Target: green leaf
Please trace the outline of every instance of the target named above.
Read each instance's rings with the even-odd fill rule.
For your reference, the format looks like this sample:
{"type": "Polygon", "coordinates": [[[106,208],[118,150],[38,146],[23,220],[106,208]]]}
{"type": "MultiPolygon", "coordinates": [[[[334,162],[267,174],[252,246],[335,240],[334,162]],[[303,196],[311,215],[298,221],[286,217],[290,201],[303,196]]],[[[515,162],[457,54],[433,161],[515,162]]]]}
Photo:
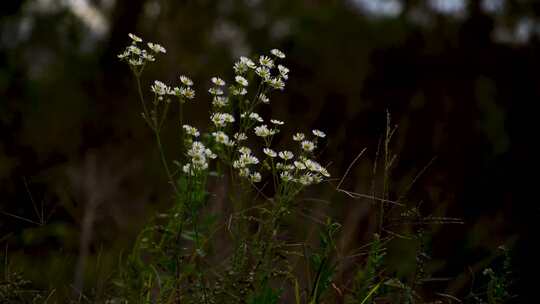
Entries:
{"type": "Polygon", "coordinates": [[[251,295],[248,299],[247,303],[250,304],[277,304],[279,300],[280,296],[282,292],[281,290],[274,290],[266,284],[265,284],[263,288],[258,293],[254,294],[251,295]]]}

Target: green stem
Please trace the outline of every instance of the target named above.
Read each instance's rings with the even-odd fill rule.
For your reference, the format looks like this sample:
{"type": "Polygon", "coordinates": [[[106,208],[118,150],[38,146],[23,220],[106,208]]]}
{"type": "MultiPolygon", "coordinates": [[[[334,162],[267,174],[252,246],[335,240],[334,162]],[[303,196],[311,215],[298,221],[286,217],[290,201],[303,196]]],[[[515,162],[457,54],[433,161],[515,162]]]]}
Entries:
{"type": "Polygon", "coordinates": [[[370,291],[362,301],[360,304],[362,304],[366,303],[367,300],[377,291],[381,284],[382,283],[378,283],[375,287],[370,290],[370,291]]]}
{"type": "Polygon", "coordinates": [[[144,113],[144,118],[150,127],[154,132],[161,160],[166,173],[169,180],[177,197],[180,198],[180,193],[178,189],[171,173],[169,169],[162,145],[158,127],[151,124],[150,119],[149,113],[145,103],[141,84],[140,77],[136,72],[135,75],[138,92],[143,109],[144,113]]]}
{"type": "Polygon", "coordinates": [[[169,107],[169,103],[167,102],[163,111],[163,113],[158,126],[157,129],[158,132],[160,132],[163,124],[165,121],[168,111],[169,107]]]}
{"type": "Polygon", "coordinates": [[[142,91],[142,88],[140,80],[140,76],[137,74],[135,74],[135,77],[138,91],[139,97],[144,113],[144,120],[146,121],[150,128],[154,130],[154,128],[150,122],[150,118],[148,110],[145,103],[144,98],[142,91]]]}
{"type": "Polygon", "coordinates": [[[180,193],[177,187],[173,177],[169,169],[162,144],[161,141],[160,135],[157,130],[155,133],[156,141],[158,148],[162,164],[165,170],[170,183],[178,199],[182,198],[181,197],[180,193]]]}
{"type": "Polygon", "coordinates": [[[183,119],[183,100],[180,99],[179,102],[179,113],[180,133],[180,144],[181,142],[180,149],[180,161],[182,162],[184,155],[184,138],[183,119]]]}

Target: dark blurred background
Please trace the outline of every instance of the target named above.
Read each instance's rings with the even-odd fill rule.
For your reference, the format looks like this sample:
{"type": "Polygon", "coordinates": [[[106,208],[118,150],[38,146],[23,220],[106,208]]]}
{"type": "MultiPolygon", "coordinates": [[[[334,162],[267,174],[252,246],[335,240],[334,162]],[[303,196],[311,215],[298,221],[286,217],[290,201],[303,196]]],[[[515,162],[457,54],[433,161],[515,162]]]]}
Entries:
{"type": "MultiPolygon", "coordinates": [[[[196,102],[188,105],[189,123],[204,128],[208,123],[208,79],[216,74],[230,80],[232,64],[238,56],[259,54],[275,47],[287,53],[286,64],[292,71],[285,92],[275,94],[271,105],[261,112],[288,122],[285,134],[317,127],[328,132],[328,142],[321,156],[334,176],[340,177],[360,150],[367,147],[367,152],[344,183],[347,190],[370,194],[371,170],[379,140],[384,133],[387,110],[399,127],[392,145],[399,158],[392,179],[392,197],[397,198],[420,170],[436,158],[407,196],[411,206],[421,201],[424,213],[462,218],[465,224],[434,226],[431,253],[433,260],[431,269],[437,276],[455,278],[442,289],[455,294],[466,294],[471,285],[470,269],[477,271],[488,264],[501,244],[512,249],[516,276],[526,276],[526,256],[537,254],[526,242],[537,237],[532,224],[540,218],[535,196],[524,195],[531,184],[533,128],[536,114],[531,108],[540,100],[539,70],[540,0],[325,0],[273,1],[253,0],[49,0],[27,1],[5,0],[0,3],[0,220],[0,242],[11,263],[42,288],[71,284],[82,266],[88,289],[93,287],[106,270],[117,266],[119,252],[128,250],[138,230],[154,213],[171,205],[170,194],[150,132],[140,118],[135,86],[129,69],[115,57],[129,41],[127,32],[164,45],[168,51],[145,74],[147,84],[156,79],[172,82],[182,73],[194,78],[198,92],[196,102]]],[[[326,186],[305,194],[325,196],[332,204],[320,207],[344,224],[340,243],[345,254],[372,237],[374,205],[368,200],[351,200],[326,186]]],[[[166,138],[170,159],[178,145],[172,120],[166,138]]],[[[394,263],[411,264],[405,257],[411,254],[398,248],[394,263]]],[[[520,284],[515,291],[524,298],[532,289],[520,284]]],[[[532,275],[535,267],[527,266],[532,275]]]]}

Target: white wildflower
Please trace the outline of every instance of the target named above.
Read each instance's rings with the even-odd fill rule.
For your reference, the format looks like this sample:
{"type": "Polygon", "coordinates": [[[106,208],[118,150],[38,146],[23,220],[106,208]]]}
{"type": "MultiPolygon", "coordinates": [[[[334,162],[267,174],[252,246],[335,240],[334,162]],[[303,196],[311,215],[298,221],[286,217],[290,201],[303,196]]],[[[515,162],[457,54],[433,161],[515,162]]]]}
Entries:
{"type": "Polygon", "coordinates": [[[254,183],[257,183],[261,181],[262,179],[261,174],[259,172],[255,172],[251,174],[250,175],[250,181],[254,183]]]}
{"type": "Polygon", "coordinates": [[[253,155],[245,154],[243,154],[240,156],[240,160],[247,165],[254,165],[259,163],[259,162],[258,158],[253,155]]]}
{"type": "Polygon", "coordinates": [[[270,101],[268,97],[264,94],[260,94],[259,97],[258,97],[260,101],[266,104],[268,104],[270,101]]]}
{"type": "Polygon", "coordinates": [[[264,148],[263,150],[264,154],[265,154],[270,157],[273,158],[277,156],[277,153],[273,150],[269,148],[264,148]]]}
{"type": "Polygon", "coordinates": [[[226,84],[224,80],[218,77],[212,77],[211,79],[212,83],[218,86],[225,86],[225,84],[226,84]]]}
{"type": "Polygon", "coordinates": [[[178,93],[182,96],[188,99],[193,99],[195,96],[195,92],[192,88],[188,87],[183,87],[179,89],[178,93]]]}
{"type": "Polygon", "coordinates": [[[271,76],[270,70],[266,67],[257,67],[255,71],[257,75],[258,75],[265,80],[269,79],[271,76]]]}
{"type": "Polygon", "coordinates": [[[236,133],[235,132],[234,137],[238,142],[242,141],[247,140],[247,137],[245,133],[236,133]]]}
{"type": "Polygon", "coordinates": [[[250,59],[246,57],[242,56],[240,57],[240,61],[246,65],[248,67],[252,69],[254,69],[256,66],[254,62],[250,59]]]}
{"type": "Polygon", "coordinates": [[[142,39],[135,35],[131,33],[128,34],[128,35],[132,40],[135,43],[142,42],[142,39]]]}
{"type": "Polygon", "coordinates": [[[293,158],[294,156],[292,152],[290,151],[283,151],[279,152],[279,157],[283,159],[284,160],[289,160],[293,158]]]}
{"type": "Polygon", "coordinates": [[[236,62],[233,67],[236,73],[239,74],[243,74],[247,72],[247,70],[251,68],[252,69],[256,67],[255,63],[250,59],[242,56],[241,58],[240,56],[240,61],[236,62]]]}
{"type": "Polygon", "coordinates": [[[222,89],[213,87],[214,88],[210,88],[208,91],[211,95],[216,96],[223,95],[224,93],[222,89]]]}
{"type": "Polygon", "coordinates": [[[268,129],[267,125],[262,125],[254,128],[255,134],[260,137],[267,137],[275,134],[276,133],[274,130],[268,129]]]}
{"type": "Polygon", "coordinates": [[[183,75],[182,74],[179,78],[182,83],[187,86],[191,86],[193,85],[193,81],[188,77],[183,75]]]}
{"type": "Polygon", "coordinates": [[[206,148],[203,143],[202,143],[198,141],[194,141],[189,151],[188,150],[188,155],[193,156],[193,154],[200,153],[202,153],[206,148]]]}
{"type": "Polygon", "coordinates": [[[243,74],[247,72],[248,68],[248,66],[244,63],[240,62],[236,62],[233,67],[235,73],[239,74],[243,74]]]}
{"type": "Polygon", "coordinates": [[[194,166],[194,168],[203,168],[207,167],[207,164],[206,155],[203,151],[203,153],[198,153],[193,155],[191,159],[191,161],[194,166]]]}
{"type": "Polygon", "coordinates": [[[297,169],[302,170],[306,169],[306,167],[304,163],[299,161],[294,161],[294,165],[297,169]]]}
{"type": "Polygon", "coordinates": [[[161,96],[166,95],[170,92],[170,88],[162,82],[157,80],[155,80],[153,85],[151,86],[151,90],[156,94],[161,96]]]}
{"type": "Polygon", "coordinates": [[[259,59],[259,63],[263,66],[267,66],[265,67],[272,68],[274,66],[274,62],[273,61],[270,57],[266,56],[260,56],[259,59]]]}
{"type": "Polygon", "coordinates": [[[280,73],[282,76],[286,75],[291,71],[288,68],[282,65],[278,65],[278,69],[280,73]]]}
{"type": "Polygon", "coordinates": [[[279,120],[272,119],[269,121],[273,124],[278,125],[284,125],[284,122],[279,120]]]}
{"type": "Polygon", "coordinates": [[[288,74],[290,70],[286,67],[282,65],[278,65],[278,69],[280,74],[283,79],[287,80],[288,78],[288,74]]]}
{"type": "Polygon", "coordinates": [[[131,58],[133,59],[129,59],[128,63],[133,66],[139,66],[143,65],[143,61],[142,58],[131,58]]]}
{"type": "Polygon", "coordinates": [[[127,47],[127,51],[131,54],[137,55],[141,55],[142,54],[142,50],[138,47],[134,45],[131,45],[127,47]]]}
{"type": "Polygon", "coordinates": [[[286,171],[280,173],[280,177],[283,182],[288,182],[293,180],[293,177],[290,172],[286,171]]]}
{"type": "Polygon", "coordinates": [[[191,157],[191,163],[183,166],[183,170],[185,173],[194,174],[194,171],[205,170],[209,167],[208,166],[207,157],[213,158],[213,153],[208,149],[200,142],[194,141],[189,149],[186,154],[191,157]]]}
{"type": "Polygon", "coordinates": [[[296,141],[303,141],[305,139],[305,135],[302,133],[297,133],[293,135],[293,140],[296,141]]]}
{"type": "Polygon", "coordinates": [[[251,149],[247,147],[243,146],[241,147],[239,147],[238,151],[242,154],[251,154],[251,149]]]}
{"type": "Polygon", "coordinates": [[[217,131],[219,132],[213,132],[212,134],[214,137],[217,143],[223,144],[225,145],[229,145],[230,141],[228,135],[221,131],[217,131]]]}
{"type": "Polygon", "coordinates": [[[284,53],[278,49],[273,49],[269,52],[271,52],[271,54],[279,58],[284,59],[286,57],[284,53]]]}
{"type": "Polygon", "coordinates": [[[228,103],[228,99],[227,97],[219,96],[214,96],[212,103],[212,105],[218,108],[226,107],[228,103]]]}
{"type": "Polygon", "coordinates": [[[285,84],[281,78],[271,78],[267,81],[270,86],[275,89],[283,90],[285,86],[285,84]]]}
{"type": "Polygon", "coordinates": [[[240,95],[241,96],[246,95],[248,91],[243,87],[231,87],[231,91],[229,92],[233,95],[237,95],[236,96],[240,95]]]}
{"type": "Polygon", "coordinates": [[[307,186],[313,184],[315,181],[312,175],[310,174],[305,174],[307,175],[302,175],[298,180],[299,183],[305,186],[307,186]]]}
{"type": "Polygon", "coordinates": [[[217,113],[212,114],[210,118],[216,127],[225,127],[227,124],[232,123],[236,120],[234,118],[231,114],[227,113],[221,113],[217,112],[217,113]]]}
{"type": "Polygon", "coordinates": [[[327,135],[323,132],[319,130],[316,129],[311,132],[316,136],[320,138],[325,138],[326,136],[327,135]]]}
{"type": "Polygon", "coordinates": [[[245,87],[247,87],[249,83],[248,83],[247,79],[246,79],[243,77],[238,75],[236,76],[235,77],[235,81],[239,84],[245,87]]]}
{"type": "Polygon", "coordinates": [[[327,178],[331,176],[327,169],[321,166],[319,169],[319,173],[325,177],[327,177],[327,178]]]}
{"type": "Polygon", "coordinates": [[[208,163],[206,162],[197,163],[193,162],[192,165],[193,163],[193,168],[196,170],[200,171],[208,169],[208,163]]]}
{"type": "Polygon", "coordinates": [[[315,148],[315,144],[311,141],[305,140],[301,142],[301,147],[304,151],[308,152],[312,152],[315,148]]]}
{"type": "Polygon", "coordinates": [[[249,114],[249,118],[253,120],[255,120],[259,122],[263,122],[263,118],[257,113],[253,112],[249,114]]]}
{"type": "Polygon", "coordinates": [[[248,166],[258,164],[259,162],[259,160],[254,156],[250,154],[246,153],[247,154],[241,154],[239,158],[233,162],[233,167],[237,169],[242,168],[244,168],[248,166]]]}
{"type": "Polygon", "coordinates": [[[279,170],[286,171],[291,171],[295,169],[295,166],[291,164],[286,164],[279,162],[276,164],[276,168],[279,170]]]}
{"type": "Polygon", "coordinates": [[[143,59],[149,62],[153,62],[155,61],[155,57],[153,55],[149,54],[145,51],[143,49],[142,56],[141,54],[142,58],[143,59]]]}
{"type": "Polygon", "coordinates": [[[304,162],[305,165],[308,170],[314,172],[319,172],[322,167],[320,164],[315,161],[308,159],[307,158],[304,162]]]}
{"type": "Polygon", "coordinates": [[[185,124],[182,126],[186,133],[187,134],[194,137],[199,137],[200,135],[200,133],[195,127],[185,124]]]}
{"type": "Polygon", "coordinates": [[[121,59],[121,60],[126,58],[129,57],[130,53],[127,49],[122,53],[117,55],[118,58],[121,59]]]}
{"type": "Polygon", "coordinates": [[[166,53],[166,49],[162,46],[160,44],[154,43],[149,42],[148,44],[147,42],[148,47],[157,54],[158,53],[166,53]]]}
{"type": "Polygon", "coordinates": [[[186,153],[189,156],[193,158],[194,157],[196,157],[196,155],[201,155],[205,156],[205,152],[206,148],[202,143],[198,141],[194,141],[191,146],[186,153]]]}
{"type": "Polygon", "coordinates": [[[182,167],[182,171],[187,174],[194,175],[194,173],[192,169],[191,170],[191,165],[192,164],[188,163],[186,164],[182,167]]]}
{"type": "Polygon", "coordinates": [[[262,122],[264,121],[262,117],[257,113],[253,112],[248,114],[248,112],[245,112],[241,114],[241,118],[245,118],[247,117],[252,120],[259,121],[257,122],[262,122]]]}
{"type": "Polygon", "coordinates": [[[205,154],[208,158],[212,159],[216,159],[217,157],[217,155],[211,151],[211,150],[207,148],[206,150],[205,148],[205,154]]]}
{"type": "Polygon", "coordinates": [[[243,177],[247,177],[250,176],[250,172],[249,168],[241,168],[239,171],[239,176],[243,177]]]}
{"type": "Polygon", "coordinates": [[[237,169],[244,168],[245,166],[244,164],[239,161],[241,160],[234,160],[232,164],[233,168],[237,169]]]}

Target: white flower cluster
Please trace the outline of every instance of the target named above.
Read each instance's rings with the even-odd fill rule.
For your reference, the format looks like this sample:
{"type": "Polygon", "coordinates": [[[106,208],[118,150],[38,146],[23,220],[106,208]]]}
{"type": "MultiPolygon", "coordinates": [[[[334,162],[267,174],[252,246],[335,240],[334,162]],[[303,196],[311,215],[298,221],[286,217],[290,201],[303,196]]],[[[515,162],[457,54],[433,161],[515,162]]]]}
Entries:
{"type": "Polygon", "coordinates": [[[143,40],[135,35],[130,33],[128,35],[132,42],[131,45],[127,46],[122,53],[121,52],[118,56],[119,59],[126,62],[138,71],[146,62],[155,62],[155,55],[162,53],[167,53],[164,47],[156,43],[147,42],[148,50],[144,49],[144,46],[141,46],[143,40]]]}
{"type": "Polygon", "coordinates": [[[258,101],[259,100],[263,103],[268,104],[270,101],[268,97],[264,94],[260,94],[258,97],[258,101]]]}
{"type": "MultiPolygon", "coordinates": [[[[226,163],[230,161],[233,169],[237,171],[238,175],[254,183],[261,182],[263,170],[270,170],[276,181],[285,188],[296,190],[304,186],[318,183],[330,177],[328,170],[313,159],[313,153],[317,147],[318,141],[326,137],[325,133],[319,130],[313,130],[310,138],[303,133],[295,133],[292,138],[300,145],[296,154],[287,150],[279,151],[271,147],[273,136],[279,132],[279,128],[285,122],[270,118],[268,124],[264,124],[265,120],[254,110],[259,103],[270,104],[269,94],[274,90],[283,90],[290,73],[288,68],[278,62],[287,56],[279,49],[272,49],[269,56],[262,55],[255,59],[241,57],[233,66],[235,75],[230,87],[225,88],[227,82],[216,76],[211,78],[211,86],[208,91],[212,97],[212,113],[210,117],[212,129],[209,133],[213,148],[218,154],[224,153],[223,158],[226,163]],[[251,149],[241,144],[247,141],[250,132],[263,139],[265,143],[261,152],[265,159],[261,163],[251,149]],[[239,106],[240,122],[236,122],[232,107],[233,103],[239,106]],[[257,90],[252,98],[245,98],[251,86],[256,86],[257,90]],[[235,133],[227,133],[234,129],[235,133]]],[[[201,134],[198,129],[189,125],[182,125],[185,138],[187,162],[181,167],[184,173],[195,176],[208,169],[210,160],[217,158],[216,154],[199,140],[201,134]]],[[[157,54],[166,52],[165,48],[155,43],[147,43],[145,51],[142,39],[129,33],[132,42],[118,57],[129,64],[138,78],[146,62],[152,62],[157,54]]],[[[159,101],[169,95],[177,96],[181,102],[195,97],[193,82],[189,77],[183,75],[179,77],[180,83],[178,87],[171,87],[157,79],[151,86],[151,90],[159,101]]]]}
{"type": "Polygon", "coordinates": [[[189,77],[182,75],[179,78],[182,85],[179,87],[175,87],[173,90],[173,95],[177,96],[180,100],[181,102],[185,102],[185,99],[194,99],[195,97],[195,90],[191,87],[193,86],[193,82],[189,77]]]}
{"type": "MultiPolygon", "coordinates": [[[[325,179],[331,177],[327,169],[317,162],[309,157],[316,147],[318,139],[326,137],[325,133],[319,130],[313,130],[312,132],[315,137],[311,140],[306,139],[306,135],[302,133],[297,133],[293,135],[293,140],[299,142],[300,146],[300,155],[295,160],[293,152],[287,151],[282,151],[277,154],[282,161],[276,163],[276,168],[279,174],[280,180],[284,183],[296,183],[305,186],[319,183],[325,179]]],[[[265,149],[264,152],[268,157],[272,158],[276,157],[275,152],[269,149],[265,149]]]]}
{"type": "Polygon", "coordinates": [[[174,94],[172,89],[164,83],[158,80],[155,80],[153,85],[151,87],[151,91],[155,93],[157,95],[161,97],[167,95],[172,95],[174,94]]]}
{"type": "Polygon", "coordinates": [[[268,157],[275,158],[277,155],[277,153],[273,150],[269,148],[264,148],[263,151],[263,153],[267,155],[268,157]]]}
{"type": "Polygon", "coordinates": [[[217,128],[221,128],[225,127],[229,124],[234,122],[235,121],[234,117],[231,114],[227,113],[223,113],[217,112],[212,114],[210,118],[211,120],[217,128]]]}
{"type": "Polygon", "coordinates": [[[213,98],[212,105],[216,108],[222,108],[226,107],[229,103],[229,101],[227,97],[221,96],[214,96],[213,98]]]}
{"type": "Polygon", "coordinates": [[[186,99],[194,99],[195,95],[195,91],[190,87],[194,84],[188,77],[184,76],[180,76],[180,80],[183,85],[179,87],[175,87],[173,88],[158,80],[155,80],[153,85],[151,87],[151,91],[157,96],[160,101],[167,95],[171,95],[175,96],[179,98],[180,102],[184,103],[186,99]]]}
{"type": "Polygon", "coordinates": [[[277,58],[284,59],[286,57],[284,53],[281,51],[277,49],[273,49],[270,51],[272,55],[276,56],[277,58]]]}
{"type": "Polygon", "coordinates": [[[196,128],[189,125],[184,124],[183,126],[182,126],[186,134],[193,137],[199,137],[200,135],[200,133],[196,128]]]}
{"type": "MultiPolygon", "coordinates": [[[[280,178],[284,183],[292,182],[300,184],[304,186],[320,183],[325,178],[331,177],[330,175],[326,168],[325,168],[317,162],[311,159],[305,157],[301,157],[291,162],[287,162],[294,157],[290,151],[289,154],[284,158],[284,162],[277,162],[276,167],[279,172],[280,178]]],[[[281,151],[280,156],[281,158],[281,151]]]]}
{"type": "Polygon", "coordinates": [[[246,74],[249,69],[254,69],[256,68],[256,64],[250,59],[242,56],[239,61],[234,64],[233,68],[236,73],[240,75],[246,74]]]}
{"type": "Polygon", "coordinates": [[[231,147],[235,144],[233,140],[230,140],[228,135],[222,131],[216,131],[218,132],[213,132],[212,135],[217,143],[220,144],[231,147]]]}
{"type": "Polygon", "coordinates": [[[264,120],[259,114],[254,112],[248,113],[249,112],[245,112],[241,114],[241,118],[248,118],[254,121],[261,122],[265,121],[264,120]]]}
{"type": "Polygon", "coordinates": [[[302,149],[306,152],[313,152],[316,146],[314,142],[312,141],[307,140],[303,140],[300,144],[302,149]]]}
{"type": "Polygon", "coordinates": [[[315,150],[317,146],[317,142],[318,138],[322,138],[321,139],[326,137],[325,133],[319,130],[315,129],[316,130],[312,130],[312,132],[315,137],[313,140],[307,140],[305,134],[303,133],[297,133],[293,135],[293,140],[299,142],[300,144],[301,149],[305,152],[309,153],[314,151],[315,150]]]}
{"type": "Polygon", "coordinates": [[[238,169],[238,173],[240,177],[248,178],[252,182],[256,183],[261,181],[262,178],[260,173],[256,171],[253,171],[249,168],[259,163],[259,160],[252,153],[251,149],[245,147],[241,147],[237,150],[240,154],[239,158],[233,162],[233,168],[238,169]]]}
{"type": "Polygon", "coordinates": [[[274,135],[279,131],[277,129],[267,128],[269,127],[265,124],[264,124],[254,128],[254,133],[258,136],[264,138],[274,135]]]}
{"type": "MultiPolygon", "coordinates": [[[[324,133],[318,130],[313,130],[314,138],[308,139],[304,133],[298,133],[293,136],[294,140],[299,142],[300,148],[299,158],[295,159],[292,151],[277,151],[271,148],[272,137],[279,132],[278,127],[284,125],[284,122],[276,119],[270,119],[269,124],[263,124],[264,120],[259,114],[253,111],[257,103],[269,103],[270,99],[267,94],[273,89],[278,90],[284,89],[286,80],[288,80],[289,68],[275,62],[286,57],[281,50],[273,49],[270,56],[263,55],[254,60],[242,56],[234,65],[235,76],[233,85],[229,89],[230,96],[246,96],[252,73],[258,76],[263,89],[258,91],[252,106],[249,100],[239,99],[249,105],[240,115],[241,121],[245,131],[252,129],[255,135],[262,138],[265,143],[262,152],[272,164],[276,161],[273,174],[279,174],[279,179],[283,182],[293,182],[302,185],[307,185],[317,183],[330,176],[325,168],[309,157],[316,148],[318,139],[326,137],[324,133]]],[[[259,181],[261,176],[256,167],[260,162],[249,148],[241,146],[236,151],[238,156],[233,162],[233,168],[237,169],[239,176],[246,178],[253,182],[259,181]]],[[[218,110],[210,118],[219,131],[213,133],[217,143],[228,144],[232,146],[247,139],[246,133],[234,133],[235,143],[231,144],[232,140],[221,130],[232,122],[232,118],[218,110]]],[[[225,108],[228,104],[228,98],[221,96],[225,92],[220,88],[226,83],[211,79],[215,86],[209,90],[214,97],[212,103],[215,109],[225,108]]],[[[260,168],[269,168],[272,166],[266,165],[260,168]]]]}
{"type": "Polygon", "coordinates": [[[246,57],[241,57],[234,65],[234,70],[236,74],[235,79],[236,85],[230,86],[230,94],[236,96],[243,96],[247,94],[247,88],[249,83],[246,77],[250,71],[254,71],[257,76],[261,79],[264,85],[262,91],[255,99],[256,102],[269,103],[270,101],[266,94],[268,90],[272,89],[277,90],[283,90],[285,87],[285,82],[288,78],[289,69],[281,64],[276,65],[275,60],[277,60],[285,58],[285,54],[281,51],[277,49],[272,49],[270,52],[273,57],[262,55],[255,61],[246,57]],[[277,71],[275,68],[277,65],[277,71]]]}
{"type": "MultiPolygon", "coordinates": [[[[279,90],[283,90],[285,86],[285,82],[288,78],[288,74],[290,70],[286,67],[280,64],[277,65],[277,72],[275,72],[275,76],[271,76],[273,75],[272,69],[275,65],[274,59],[264,55],[260,56],[258,61],[260,65],[255,70],[256,74],[271,88],[279,90]]],[[[281,51],[276,49],[272,49],[271,54],[277,59],[281,59],[285,58],[285,54],[281,51]]],[[[263,94],[259,96],[259,100],[265,103],[269,102],[267,97],[263,94]]]]}
{"type": "Polygon", "coordinates": [[[239,142],[247,140],[247,135],[245,133],[239,132],[234,134],[234,138],[239,142]]]}
{"type": "MultiPolygon", "coordinates": [[[[267,145],[262,152],[272,163],[276,160],[275,166],[276,172],[271,172],[278,175],[282,183],[293,183],[302,186],[306,186],[319,183],[324,180],[330,177],[328,170],[316,161],[308,157],[313,152],[317,145],[317,138],[323,138],[326,136],[321,130],[313,130],[312,133],[316,136],[311,140],[307,140],[305,134],[299,132],[293,136],[294,140],[300,143],[300,155],[295,159],[294,153],[286,150],[278,152],[269,147],[268,141],[266,141],[267,145]]],[[[234,162],[233,167],[239,170],[239,175],[251,179],[251,172],[252,168],[248,168],[249,165],[258,165],[258,161],[248,148],[243,147],[239,150],[240,154],[240,158],[234,162]]],[[[254,128],[255,135],[265,138],[274,135],[277,130],[268,128],[266,124],[254,128]]],[[[280,125],[284,122],[272,120],[274,124],[280,125]]]]}
{"type": "Polygon", "coordinates": [[[249,82],[243,77],[239,75],[238,74],[235,78],[236,82],[241,85],[241,86],[246,87],[249,85],[249,82]]]}
{"type": "Polygon", "coordinates": [[[219,86],[225,86],[225,81],[218,77],[212,77],[211,80],[214,85],[219,86]]]}
{"type": "Polygon", "coordinates": [[[231,95],[238,96],[243,96],[247,95],[248,91],[247,90],[244,86],[232,86],[231,85],[230,90],[231,95]]]}
{"type": "Polygon", "coordinates": [[[217,155],[213,153],[210,149],[205,147],[204,144],[198,141],[193,141],[190,148],[186,153],[190,158],[188,162],[182,167],[183,172],[187,174],[194,176],[200,172],[208,169],[208,159],[213,159],[217,158],[217,155]]]}

